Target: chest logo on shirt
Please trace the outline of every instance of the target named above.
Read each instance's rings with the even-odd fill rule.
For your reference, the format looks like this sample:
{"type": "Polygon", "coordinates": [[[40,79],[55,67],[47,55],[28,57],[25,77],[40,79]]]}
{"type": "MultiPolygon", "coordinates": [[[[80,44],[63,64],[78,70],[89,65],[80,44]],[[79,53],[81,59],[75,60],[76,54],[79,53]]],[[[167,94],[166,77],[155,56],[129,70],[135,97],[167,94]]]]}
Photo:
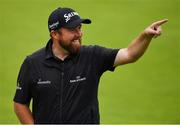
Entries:
{"type": "Polygon", "coordinates": [[[85,81],[86,79],[86,77],[76,76],[76,78],[72,80],[70,80],[70,83],[74,83],[82,81],[85,81]]]}
{"type": "Polygon", "coordinates": [[[40,79],[39,78],[37,84],[51,84],[51,81],[45,80],[47,81],[43,81],[40,79]]]}

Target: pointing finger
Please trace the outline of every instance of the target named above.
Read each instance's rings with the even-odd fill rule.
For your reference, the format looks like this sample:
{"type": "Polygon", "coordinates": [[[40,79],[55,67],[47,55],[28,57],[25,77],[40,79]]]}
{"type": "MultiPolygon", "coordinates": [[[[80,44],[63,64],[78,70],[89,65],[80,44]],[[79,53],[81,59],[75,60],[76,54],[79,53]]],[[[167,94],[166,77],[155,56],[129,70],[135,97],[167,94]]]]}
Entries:
{"type": "Polygon", "coordinates": [[[169,19],[165,19],[163,20],[158,21],[154,23],[153,22],[153,26],[159,26],[169,21],[167,20],[169,19]]]}

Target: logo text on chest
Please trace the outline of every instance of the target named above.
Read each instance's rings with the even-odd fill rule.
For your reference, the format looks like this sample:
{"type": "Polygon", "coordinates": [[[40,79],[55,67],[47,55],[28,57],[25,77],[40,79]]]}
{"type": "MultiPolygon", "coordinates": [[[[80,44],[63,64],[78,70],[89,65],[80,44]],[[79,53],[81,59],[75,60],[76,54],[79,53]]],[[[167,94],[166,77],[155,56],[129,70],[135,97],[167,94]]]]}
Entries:
{"type": "Polygon", "coordinates": [[[70,83],[74,83],[82,81],[85,81],[86,79],[86,77],[76,76],[76,79],[70,80],[70,83]]]}
{"type": "Polygon", "coordinates": [[[38,84],[51,84],[51,81],[46,80],[48,81],[42,81],[40,78],[37,83],[38,84]]]}

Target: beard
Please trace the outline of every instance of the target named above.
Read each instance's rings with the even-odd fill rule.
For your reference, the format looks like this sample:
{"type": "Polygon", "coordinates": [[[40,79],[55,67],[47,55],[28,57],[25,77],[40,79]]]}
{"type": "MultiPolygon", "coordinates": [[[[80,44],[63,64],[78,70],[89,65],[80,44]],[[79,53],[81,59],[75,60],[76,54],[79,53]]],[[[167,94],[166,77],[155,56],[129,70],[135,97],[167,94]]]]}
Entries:
{"type": "Polygon", "coordinates": [[[60,40],[59,45],[66,50],[71,54],[75,54],[79,53],[81,45],[81,38],[77,39],[74,39],[69,42],[65,41],[61,41],[60,40]]]}

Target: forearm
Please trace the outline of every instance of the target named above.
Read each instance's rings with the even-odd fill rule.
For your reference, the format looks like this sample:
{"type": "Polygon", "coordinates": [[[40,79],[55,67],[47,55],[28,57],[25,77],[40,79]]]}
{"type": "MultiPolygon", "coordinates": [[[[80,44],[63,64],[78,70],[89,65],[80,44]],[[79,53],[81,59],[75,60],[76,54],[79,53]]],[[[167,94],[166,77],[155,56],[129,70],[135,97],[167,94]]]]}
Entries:
{"type": "Polygon", "coordinates": [[[160,36],[162,31],[160,26],[168,21],[167,19],[163,19],[165,20],[161,20],[153,23],[148,27],[135,39],[131,42],[127,48],[124,48],[120,49],[116,56],[114,63],[114,66],[122,65],[134,62],[142,56],[148,47],[150,43],[150,42],[154,36],[155,37],[160,36]]]}
{"type": "Polygon", "coordinates": [[[152,38],[153,38],[153,34],[152,36],[148,36],[144,33],[146,32],[141,32],[143,33],[139,33],[141,34],[131,42],[127,49],[130,57],[133,59],[131,60],[135,60],[134,61],[140,58],[144,53],[148,47],[152,38]]]}
{"type": "Polygon", "coordinates": [[[32,114],[28,106],[26,105],[20,104],[15,102],[14,105],[14,110],[18,118],[22,124],[34,124],[34,122],[32,114]]]}

